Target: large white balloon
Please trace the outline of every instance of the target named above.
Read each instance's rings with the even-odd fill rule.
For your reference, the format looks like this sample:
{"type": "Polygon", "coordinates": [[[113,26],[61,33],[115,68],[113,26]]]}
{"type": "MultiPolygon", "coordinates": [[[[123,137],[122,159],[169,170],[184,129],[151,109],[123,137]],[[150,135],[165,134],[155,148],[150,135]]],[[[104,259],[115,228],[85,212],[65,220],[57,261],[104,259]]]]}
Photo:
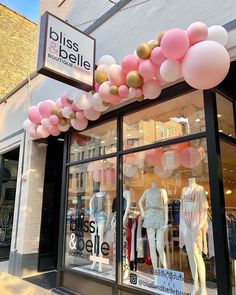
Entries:
{"type": "Polygon", "coordinates": [[[106,107],[103,103],[103,101],[100,96],[99,93],[95,93],[92,98],[92,107],[96,110],[100,112],[106,111],[109,107],[109,105],[106,105],[106,107]]]}
{"type": "Polygon", "coordinates": [[[133,177],[137,172],[138,171],[138,167],[136,165],[132,165],[125,163],[123,167],[123,174],[128,177],[133,177]]]}
{"type": "Polygon", "coordinates": [[[80,96],[75,98],[74,101],[75,106],[80,109],[83,110],[89,109],[91,107],[91,103],[92,97],[91,93],[82,93],[80,96]]]}
{"type": "Polygon", "coordinates": [[[23,128],[27,131],[32,127],[35,127],[35,125],[30,119],[26,119],[23,124],[23,128]]]}
{"type": "Polygon", "coordinates": [[[215,41],[219,43],[224,46],[227,44],[228,38],[228,33],[225,28],[219,25],[215,25],[208,28],[208,35],[207,40],[215,41]]]}
{"type": "Polygon", "coordinates": [[[174,82],[175,81],[181,77],[181,68],[180,64],[177,60],[173,60],[167,59],[161,64],[160,69],[160,74],[163,80],[170,82],[174,82]]]}
{"type": "Polygon", "coordinates": [[[97,65],[105,64],[105,65],[109,66],[115,64],[116,64],[116,60],[110,55],[105,55],[101,57],[100,58],[97,63],[97,65]]]}

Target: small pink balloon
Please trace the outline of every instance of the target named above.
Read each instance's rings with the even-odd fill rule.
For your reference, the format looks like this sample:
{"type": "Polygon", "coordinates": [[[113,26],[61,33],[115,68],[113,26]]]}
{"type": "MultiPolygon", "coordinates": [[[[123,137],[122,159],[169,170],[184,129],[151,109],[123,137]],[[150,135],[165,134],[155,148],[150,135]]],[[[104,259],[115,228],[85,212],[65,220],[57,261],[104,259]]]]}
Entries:
{"type": "Polygon", "coordinates": [[[52,108],[56,105],[50,101],[46,100],[47,101],[43,101],[38,104],[39,111],[42,115],[45,118],[49,118],[51,116],[51,112],[52,108]]]}
{"type": "Polygon", "coordinates": [[[152,51],[151,56],[150,58],[153,63],[157,65],[160,65],[166,58],[162,51],[160,47],[155,47],[152,51]]]}
{"type": "Polygon", "coordinates": [[[142,91],[145,98],[151,99],[155,99],[156,98],[160,95],[161,91],[161,87],[159,83],[154,79],[144,82],[142,87],[142,91]]]}
{"type": "Polygon", "coordinates": [[[88,121],[85,117],[83,120],[73,119],[71,119],[71,126],[75,129],[81,131],[79,130],[84,130],[87,126],[88,125],[88,121]]]}
{"type": "Polygon", "coordinates": [[[56,127],[58,126],[49,126],[48,129],[49,133],[53,136],[57,136],[62,132],[56,127]]]}
{"type": "Polygon", "coordinates": [[[189,39],[187,32],[183,30],[178,28],[174,28],[164,33],[163,37],[162,37],[160,46],[163,53],[168,59],[178,59],[185,55],[188,49],[190,44],[189,39]]]}
{"type": "Polygon", "coordinates": [[[229,70],[230,64],[230,59],[229,55],[227,51],[222,45],[217,42],[213,41],[204,41],[197,43],[190,48],[184,58],[181,67],[183,77],[188,84],[193,87],[197,89],[208,89],[214,87],[223,81],[229,70]]]}
{"type": "Polygon", "coordinates": [[[139,68],[138,70],[140,74],[144,79],[145,80],[149,80],[153,78],[154,77],[154,73],[155,71],[151,61],[147,59],[146,60],[142,60],[140,63],[139,68]]]}
{"type": "Polygon", "coordinates": [[[84,112],[83,111],[80,111],[76,112],[76,118],[79,120],[83,120],[84,118],[84,112]]]}
{"type": "Polygon", "coordinates": [[[61,103],[63,107],[71,107],[71,104],[68,102],[67,97],[66,95],[62,95],[61,98],[61,103]]]}
{"type": "Polygon", "coordinates": [[[98,92],[103,101],[108,102],[115,105],[120,103],[121,101],[121,97],[117,95],[112,95],[110,92],[110,86],[112,86],[111,82],[110,81],[106,81],[101,84],[99,88],[99,92],[98,92]]]}
{"type": "Polygon", "coordinates": [[[126,55],[122,60],[121,65],[124,72],[127,73],[131,71],[137,71],[139,66],[139,58],[137,56],[129,54],[130,55],[126,55]]]}
{"type": "Polygon", "coordinates": [[[36,135],[40,138],[45,138],[49,136],[50,135],[48,130],[45,128],[44,129],[41,125],[37,127],[36,131],[36,135]]]}
{"type": "Polygon", "coordinates": [[[84,116],[89,120],[94,121],[98,119],[101,115],[101,112],[97,111],[93,108],[92,107],[86,110],[84,110],[84,116]]]}
{"type": "Polygon", "coordinates": [[[51,125],[57,125],[59,123],[59,119],[56,115],[52,115],[49,117],[49,121],[51,125]]]}
{"type": "Polygon", "coordinates": [[[28,117],[32,122],[36,124],[40,123],[42,115],[41,114],[39,111],[39,110],[38,106],[31,106],[28,111],[28,117]]]}
{"type": "Polygon", "coordinates": [[[143,93],[141,88],[135,88],[135,97],[140,97],[143,93]]]}
{"type": "Polygon", "coordinates": [[[129,88],[125,85],[121,85],[120,87],[119,85],[118,91],[118,95],[123,98],[129,97],[128,96],[129,92],[129,88]]]}
{"type": "Polygon", "coordinates": [[[207,40],[206,39],[208,35],[208,28],[205,23],[199,22],[194,22],[187,28],[187,32],[190,42],[192,45],[201,41],[207,40]]]}

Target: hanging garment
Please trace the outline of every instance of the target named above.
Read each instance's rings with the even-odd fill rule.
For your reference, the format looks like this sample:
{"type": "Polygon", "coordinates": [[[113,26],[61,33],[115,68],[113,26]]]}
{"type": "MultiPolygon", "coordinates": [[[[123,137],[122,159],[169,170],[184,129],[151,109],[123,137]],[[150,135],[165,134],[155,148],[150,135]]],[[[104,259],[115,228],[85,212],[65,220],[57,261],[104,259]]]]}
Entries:
{"type": "Polygon", "coordinates": [[[173,224],[175,225],[179,224],[180,220],[180,200],[174,200],[171,204],[172,210],[172,214],[173,224]]]}
{"type": "Polygon", "coordinates": [[[213,221],[209,220],[208,225],[207,242],[208,240],[208,257],[211,258],[215,256],[214,248],[213,233],[213,229],[212,222],[213,221]]]}

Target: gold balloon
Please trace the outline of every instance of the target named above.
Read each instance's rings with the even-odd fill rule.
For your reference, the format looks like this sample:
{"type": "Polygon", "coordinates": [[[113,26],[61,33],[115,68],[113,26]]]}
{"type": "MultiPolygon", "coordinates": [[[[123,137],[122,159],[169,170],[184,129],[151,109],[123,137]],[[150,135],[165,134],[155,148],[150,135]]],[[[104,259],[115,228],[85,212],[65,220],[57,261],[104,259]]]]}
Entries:
{"type": "Polygon", "coordinates": [[[67,125],[67,120],[65,118],[61,118],[59,121],[59,124],[63,126],[67,125]]]}
{"type": "Polygon", "coordinates": [[[73,112],[70,114],[70,118],[72,119],[75,119],[76,118],[76,114],[77,113],[73,112]]]}
{"type": "Polygon", "coordinates": [[[158,40],[153,40],[155,41],[150,41],[152,42],[148,43],[152,50],[157,47],[159,46],[159,44],[158,40]]]}
{"type": "Polygon", "coordinates": [[[103,101],[102,104],[107,107],[108,106],[110,106],[110,103],[108,102],[103,101]]]}
{"type": "Polygon", "coordinates": [[[147,43],[142,43],[140,44],[139,44],[136,50],[136,52],[138,56],[139,57],[143,59],[148,59],[150,57],[152,49],[151,48],[149,44],[147,43]]]}
{"type": "Polygon", "coordinates": [[[143,78],[142,77],[139,73],[138,71],[132,71],[128,73],[126,77],[126,83],[128,86],[129,87],[137,88],[142,86],[143,82],[143,78]]]}
{"type": "Polygon", "coordinates": [[[110,93],[113,95],[117,95],[118,93],[118,87],[116,85],[112,85],[110,88],[110,93]]]}
{"type": "Polygon", "coordinates": [[[96,71],[95,74],[95,81],[100,84],[101,84],[106,81],[108,80],[107,74],[104,72],[100,71],[96,71]]]}
{"type": "Polygon", "coordinates": [[[53,107],[51,110],[51,114],[54,115],[56,115],[58,110],[58,108],[57,107],[53,107]]]}
{"type": "Polygon", "coordinates": [[[62,114],[62,113],[61,109],[58,109],[56,114],[59,118],[63,119],[64,117],[62,114]]]}
{"type": "Polygon", "coordinates": [[[163,31],[164,32],[160,32],[158,38],[159,45],[161,42],[161,40],[164,35],[165,32],[163,31]]]}
{"type": "Polygon", "coordinates": [[[140,102],[144,100],[144,96],[142,94],[141,96],[136,98],[136,100],[140,102]]]}

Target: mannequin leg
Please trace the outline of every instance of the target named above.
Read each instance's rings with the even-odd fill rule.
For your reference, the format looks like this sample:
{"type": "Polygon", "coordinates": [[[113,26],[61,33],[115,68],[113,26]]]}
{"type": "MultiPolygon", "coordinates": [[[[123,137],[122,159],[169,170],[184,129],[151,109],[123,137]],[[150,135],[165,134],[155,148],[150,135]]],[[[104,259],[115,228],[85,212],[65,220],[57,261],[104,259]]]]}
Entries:
{"type": "Polygon", "coordinates": [[[194,254],[195,260],[197,264],[198,274],[200,282],[200,295],[207,295],[206,282],[206,275],[205,264],[203,259],[201,253],[199,253],[199,249],[197,247],[196,243],[194,243],[194,254]]]}
{"type": "MultiPolygon", "coordinates": [[[[106,220],[105,219],[103,220],[99,220],[98,223],[98,234],[100,242],[100,248],[103,242],[105,231],[106,224],[106,220]]],[[[102,272],[102,264],[103,263],[99,262],[99,266],[98,271],[101,272],[102,272]]],[[[100,249],[99,254],[99,256],[102,257],[102,253],[100,249]]]]}
{"type": "Polygon", "coordinates": [[[147,233],[148,239],[150,250],[151,259],[153,267],[154,272],[157,267],[157,257],[156,253],[155,238],[155,229],[151,228],[147,228],[147,233]]]}
{"type": "Polygon", "coordinates": [[[163,267],[163,268],[167,268],[167,263],[165,249],[164,251],[165,245],[165,232],[162,230],[158,230],[156,233],[156,248],[159,254],[160,260],[163,267]]]}
{"type": "MultiPolygon", "coordinates": [[[[97,222],[95,222],[94,226],[95,230],[94,233],[91,233],[91,239],[94,246],[95,243],[95,238],[97,230],[97,222]]],[[[92,270],[94,270],[96,266],[96,262],[94,260],[91,267],[92,270]]],[[[93,255],[96,255],[95,251],[95,247],[93,247],[93,255]]]]}
{"type": "Polygon", "coordinates": [[[197,267],[197,263],[195,257],[194,244],[192,240],[192,237],[190,229],[185,224],[185,229],[183,233],[184,243],[186,247],[191,272],[194,283],[191,293],[191,295],[196,295],[199,289],[198,276],[197,267]]]}

